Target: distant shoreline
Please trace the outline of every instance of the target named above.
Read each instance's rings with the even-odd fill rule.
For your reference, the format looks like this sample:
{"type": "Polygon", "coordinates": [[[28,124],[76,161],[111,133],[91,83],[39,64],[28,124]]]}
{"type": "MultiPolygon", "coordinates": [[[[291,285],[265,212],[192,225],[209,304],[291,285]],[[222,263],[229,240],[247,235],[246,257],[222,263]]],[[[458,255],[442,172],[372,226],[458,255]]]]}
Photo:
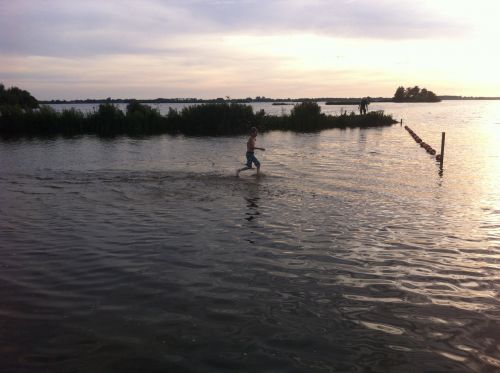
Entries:
{"type": "MultiPolygon", "coordinates": [[[[118,104],[122,103],[126,104],[134,101],[138,101],[142,103],[154,104],[169,103],[173,104],[178,103],[188,103],[186,104],[201,103],[263,103],[290,104],[302,102],[330,102],[330,105],[358,105],[362,98],[318,98],[274,99],[262,97],[257,99],[224,99],[220,98],[214,99],[178,98],[137,99],[128,98],[124,99],[119,98],[115,99],[110,98],[104,99],[87,99],[65,100],[39,100],[39,104],[103,104],[107,103],[118,104]]],[[[436,96],[443,101],[500,100],[500,97],[473,97],[455,96],[443,95],[445,96],[436,96]]],[[[410,101],[396,102],[391,98],[378,97],[369,99],[371,103],[379,102],[410,103],[418,103],[420,102],[410,101]]]]}

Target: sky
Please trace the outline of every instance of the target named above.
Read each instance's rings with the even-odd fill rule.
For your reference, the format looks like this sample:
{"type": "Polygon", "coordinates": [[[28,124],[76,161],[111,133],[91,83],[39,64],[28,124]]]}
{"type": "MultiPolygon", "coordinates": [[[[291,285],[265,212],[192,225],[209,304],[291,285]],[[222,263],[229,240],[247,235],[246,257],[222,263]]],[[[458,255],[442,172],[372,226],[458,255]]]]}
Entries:
{"type": "Polygon", "coordinates": [[[320,97],[391,97],[399,85],[425,87],[439,95],[500,96],[500,21],[500,2],[493,0],[285,0],[98,0],[0,0],[0,81],[6,86],[16,86],[26,89],[39,99],[196,97],[201,98],[231,97],[238,98],[261,96],[277,98],[320,97]]]}

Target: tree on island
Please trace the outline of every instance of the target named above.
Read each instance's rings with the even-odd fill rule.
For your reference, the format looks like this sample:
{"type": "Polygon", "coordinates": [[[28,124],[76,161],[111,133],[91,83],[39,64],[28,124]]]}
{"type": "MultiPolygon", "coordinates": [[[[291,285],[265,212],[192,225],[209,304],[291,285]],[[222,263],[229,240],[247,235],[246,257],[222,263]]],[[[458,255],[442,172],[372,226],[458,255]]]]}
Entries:
{"type": "Polygon", "coordinates": [[[436,95],[435,93],[425,88],[420,89],[418,86],[405,88],[401,86],[397,88],[392,101],[397,102],[437,102],[441,101],[436,95]]]}

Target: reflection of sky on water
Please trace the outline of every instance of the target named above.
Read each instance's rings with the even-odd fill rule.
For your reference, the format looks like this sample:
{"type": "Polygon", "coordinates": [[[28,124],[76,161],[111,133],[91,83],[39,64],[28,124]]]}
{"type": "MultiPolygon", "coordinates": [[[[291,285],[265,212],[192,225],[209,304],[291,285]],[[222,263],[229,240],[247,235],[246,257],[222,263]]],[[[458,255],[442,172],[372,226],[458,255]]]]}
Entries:
{"type": "Polygon", "coordinates": [[[378,360],[381,372],[390,364],[403,368],[418,366],[434,370],[493,369],[499,365],[491,346],[498,343],[498,296],[500,247],[499,130],[499,102],[445,102],[435,105],[373,104],[373,108],[393,113],[436,149],[443,130],[447,135],[446,159],[442,176],[436,161],[420,148],[399,124],[387,128],[334,130],[308,134],[273,132],[258,135],[257,144],[267,149],[259,154],[263,175],[257,178],[253,169],[235,177],[235,171],[245,160],[246,136],[209,138],[159,136],[141,139],[121,138],[107,140],[90,137],[71,139],[9,141],[0,143],[0,228],[4,313],[11,320],[3,331],[10,356],[29,365],[34,352],[50,363],[54,371],[62,371],[61,352],[71,353],[81,366],[118,362],[135,352],[145,364],[176,351],[175,361],[207,368],[206,355],[218,362],[234,362],[245,352],[251,368],[276,364],[298,371],[297,360],[286,358],[291,349],[309,369],[319,363],[343,371],[346,366],[367,370],[378,360]],[[18,335],[23,327],[50,341],[51,350],[23,342],[18,335]],[[65,343],[60,335],[69,335],[75,343],[65,343]],[[95,343],[105,350],[88,348],[86,343],[95,343]],[[213,349],[228,352],[222,357],[213,353],[213,349]]]}
{"type": "MultiPolygon", "coordinates": [[[[445,101],[438,104],[408,104],[372,103],[369,110],[383,110],[394,115],[395,119],[404,118],[404,125],[408,125],[425,141],[439,151],[442,131],[446,132],[445,163],[443,173],[444,179],[435,179],[436,184],[447,188],[446,194],[455,193],[455,199],[474,204],[489,204],[493,210],[499,210],[499,198],[496,186],[500,184],[500,156],[497,145],[500,141],[500,101],[445,101]]],[[[267,141],[272,148],[262,156],[268,161],[266,167],[277,165],[276,173],[288,176],[291,171],[302,180],[324,180],[327,184],[327,175],[321,172],[313,175],[306,171],[319,170],[327,164],[333,170],[347,167],[354,170],[363,172],[363,168],[379,169],[382,174],[396,173],[401,178],[430,180],[420,172],[427,172],[432,161],[413,141],[410,136],[388,137],[385,129],[355,130],[325,132],[320,136],[313,135],[297,136],[285,133],[264,135],[259,137],[259,141],[267,141]],[[353,135],[357,140],[358,146],[353,146],[353,135]],[[415,172],[402,171],[407,167],[415,172]]],[[[224,164],[226,159],[234,159],[240,139],[208,140],[215,146],[222,142],[229,148],[229,158],[226,150],[204,152],[205,162],[196,157],[199,153],[177,156],[183,145],[193,141],[196,147],[196,140],[178,139],[158,148],[161,153],[151,156],[151,160],[140,160],[149,164],[155,164],[157,159],[168,159],[168,167],[174,167],[211,170],[222,170],[232,167],[231,162],[224,164]]],[[[253,103],[254,110],[262,109],[278,115],[284,110],[289,111],[292,107],[274,106],[270,103],[253,103]]],[[[117,148],[116,142],[103,143],[102,154],[110,160],[117,155],[110,151],[110,146],[117,148]]],[[[336,105],[323,105],[321,110],[328,114],[338,114],[342,108],[336,105]]],[[[156,105],[162,113],[166,113],[169,107],[181,108],[189,104],[162,104],[156,105]]],[[[125,156],[134,158],[131,145],[127,145],[125,156]]],[[[81,110],[91,110],[94,105],[80,105],[81,110]]],[[[359,176],[363,175],[356,172],[349,175],[348,181],[359,176]]],[[[120,154],[121,161],[127,165],[127,160],[120,154]]],[[[376,180],[380,175],[371,174],[376,180]]],[[[162,167],[167,165],[163,160],[162,167]]]]}

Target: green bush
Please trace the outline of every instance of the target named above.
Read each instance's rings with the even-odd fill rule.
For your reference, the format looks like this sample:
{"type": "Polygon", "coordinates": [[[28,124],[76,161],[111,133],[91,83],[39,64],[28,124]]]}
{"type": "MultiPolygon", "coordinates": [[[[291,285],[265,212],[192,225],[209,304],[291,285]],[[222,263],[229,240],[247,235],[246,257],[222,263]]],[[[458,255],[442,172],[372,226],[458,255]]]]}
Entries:
{"type": "Polygon", "coordinates": [[[80,111],[73,108],[63,110],[59,118],[61,130],[64,134],[77,134],[85,132],[86,116],[80,111]]]}
{"type": "Polygon", "coordinates": [[[187,134],[198,135],[208,135],[237,134],[247,132],[251,126],[255,124],[255,118],[252,107],[250,105],[231,103],[210,103],[186,107],[182,109],[177,119],[178,130],[187,134]]]}
{"type": "Polygon", "coordinates": [[[6,105],[9,106],[20,106],[22,109],[27,110],[38,108],[38,101],[27,91],[21,89],[17,87],[12,87],[5,89],[4,85],[0,83],[0,106],[6,105]]]}
{"type": "Polygon", "coordinates": [[[126,111],[126,127],[128,133],[139,134],[152,134],[162,132],[162,130],[166,130],[166,118],[161,116],[158,110],[148,105],[142,104],[136,100],[131,100],[127,106],[126,111]]]}
{"type": "Polygon", "coordinates": [[[324,117],[321,113],[321,109],[319,105],[315,102],[310,101],[306,101],[295,105],[291,112],[290,116],[291,122],[291,129],[299,131],[315,131],[321,128],[322,121],[324,117]]]}

